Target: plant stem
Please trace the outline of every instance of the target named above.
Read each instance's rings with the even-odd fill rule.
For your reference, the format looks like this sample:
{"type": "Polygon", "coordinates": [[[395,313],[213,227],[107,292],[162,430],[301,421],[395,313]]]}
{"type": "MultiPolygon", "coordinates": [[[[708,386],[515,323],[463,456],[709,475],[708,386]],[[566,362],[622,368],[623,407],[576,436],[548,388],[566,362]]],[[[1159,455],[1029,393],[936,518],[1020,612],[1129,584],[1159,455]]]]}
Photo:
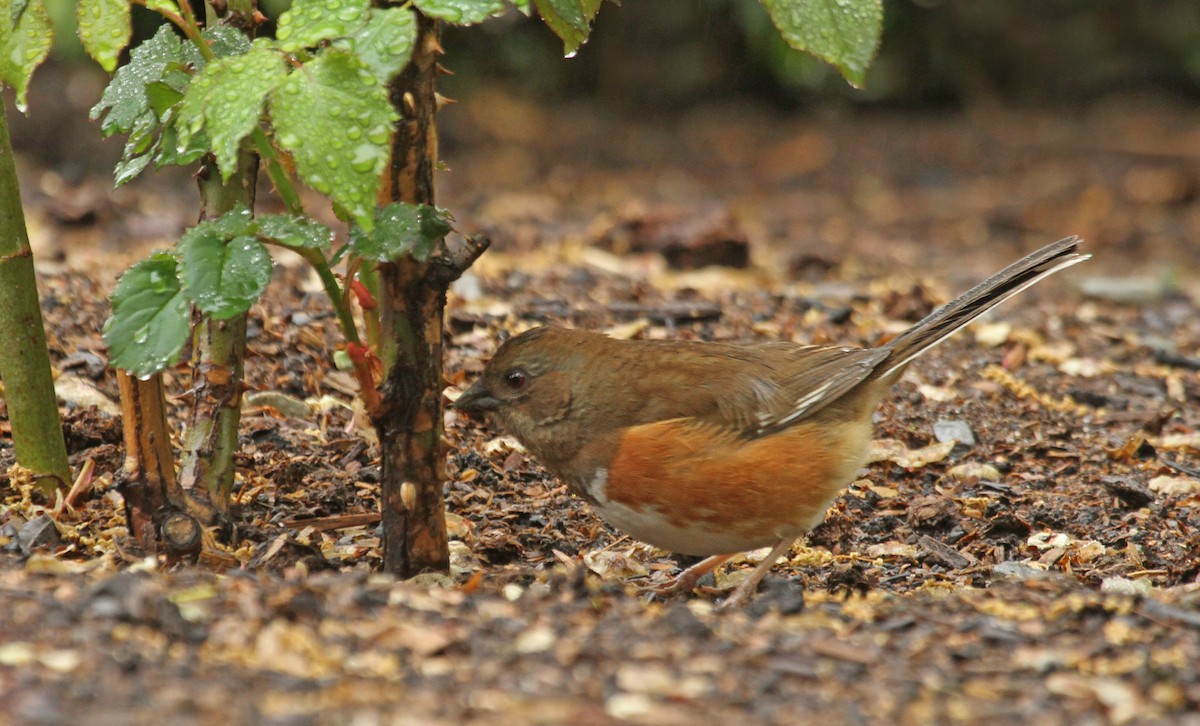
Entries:
{"type": "Polygon", "coordinates": [[[304,214],[303,206],[298,194],[288,175],[282,167],[275,149],[263,128],[255,128],[251,136],[260,157],[266,165],[267,172],[286,207],[291,214],[304,214]]]}
{"type": "Polygon", "coordinates": [[[8,131],[5,107],[0,106],[0,337],[4,342],[0,347],[0,376],[3,380],[17,463],[33,472],[46,492],[60,487],[65,491],[71,480],[61,423],[58,411],[32,256],[20,198],[12,149],[8,131]]]}

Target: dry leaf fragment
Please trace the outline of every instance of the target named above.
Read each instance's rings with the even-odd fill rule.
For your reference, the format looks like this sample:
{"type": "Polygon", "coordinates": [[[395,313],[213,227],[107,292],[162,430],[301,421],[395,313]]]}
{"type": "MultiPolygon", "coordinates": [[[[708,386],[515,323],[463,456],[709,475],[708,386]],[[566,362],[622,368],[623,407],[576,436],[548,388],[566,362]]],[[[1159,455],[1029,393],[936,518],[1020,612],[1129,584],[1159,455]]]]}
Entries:
{"type": "Polygon", "coordinates": [[[918,551],[916,547],[912,545],[899,542],[895,540],[867,546],[866,553],[869,558],[899,558],[912,560],[916,560],[918,556],[918,551]]]}
{"type": "Polygon", "coordinates": [[[999,481],[1001,477],[999,470],[994,466],[990,464],[979,462],[965,462],[950,468],[946,473],[952,478],[959,480],[974,478],[985,481],[999,481]]]}
{"type": "Polygon", "coordinates": [[[83,408],[94,406],[103,414],[114,417],[120,415],[120,407],[109,398],[92,382],[71,374],[62,374],[54,382],[55,393],[58,398],[75,407],[83,408]]]}
{"type": "Polygon", "coordinates": [[[1190,433],[1170,434],[1150,439],[1156,448],[1169,450],[1189,450],[1195,452],[1200,453],[1200,432],[1188,432],[1190,433]]]}
{"type": "Polygon", "coordinates": [[[611,550],[600,550],[598,551],[585,553],[582,559],[587,568],[601,577],[607,579],[626,579],[634,577],[645,577],[649,574],[643,564],[631,558],[627,552],[618,552],[611,550]]]}
{"type": "Polygon", "coordinates": [[[951,441],[933,444],[917,449],[910,449],[901,442],[893,439],[872,440],[867,462],[889,461],[909,470],[917,469],[944,460],[950,453],[957,442],[951,441]]]}
{"type": "Polygon", "coordinates": [[[977,343],[983,347],[992,348],[997,347],[1006,342],[1012,330],[1012,324],[1005,322],[980,322],[973,327],[974,336],[977,343]]]}
{"type": "Polygon", "coordinates": [[[1200,479],[1184,476],[1170,476],[1165,475],[1154,477],[1148,482],[1148,486],[1151,490],[1167,496],[1187,496],[1200,493],[1200,479]]]}

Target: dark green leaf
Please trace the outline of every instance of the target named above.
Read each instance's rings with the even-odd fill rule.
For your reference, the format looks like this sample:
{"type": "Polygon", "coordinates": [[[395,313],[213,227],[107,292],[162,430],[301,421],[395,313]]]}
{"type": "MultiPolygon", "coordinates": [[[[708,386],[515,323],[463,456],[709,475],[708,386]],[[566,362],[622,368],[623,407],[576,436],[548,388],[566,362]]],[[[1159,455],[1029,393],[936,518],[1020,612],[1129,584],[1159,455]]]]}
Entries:
{"type": "Polygon", "coordinates": [[[257,219],[257,235],[261,238],[274,241],[285,246],[299,248],[326,248],[331,244],[332,231],[324,225],[302,216],[281,214],[279,215],[264,215],[257,219]]]}
{"type": "Polygon", "coordinates": [[[145,92],[149,106],[156,116],[161,119],[171,108],[183,98],[183,93],[164,81],[154,81],[146,85],[145,92]]]}
{"type": "Polygon", "coordinates": [[[175,363],[188,336],[190,319],[188,302],[182,291],[178,277],[175,259],[169,254],[157,253],[131,267],[122,277],[111,297],[112,315],[105,324],[103,334],[109,349],[110,363],[137,376],[146,376],[162,370],[175,363]]]}
{"type": "Polygon", "coordinates": [[[120,186],[130,181],[143,171],[149,164],[153,157],[151,153],[136,155],[127,146],[125,157],[114,167],[114,186],[120,186]]]}
{"type": "Polygon", "coordinates": [[[289,75],[271,95],[271,114],[278,144],[292,153],[299,174],[310,187],[327,195],[356,222],[367,229],[373,224],[372,214],[383,168],[388,157],[392,126],[397,116],[388,99],[386,88],[354,54],[334,48],[327,48],[315,59],[289,75]]]}
{"type": "Polygon", "coordinates": [[[76,16],[79,36],[88,54],[102,66],[106,71],[111,72],[115,69],[121,52],[128,43],[131,35],[130,4],[127,0],[79,0],[76,16]]]}
{"type": "Polygon", "coordinates": [[[811,53],[835,66],[850,83],[857,87],[862,85],[866,71],[877,49],[882,29],[882,0],[762,0],[770,16],[787,43],[794,48],[811,53]]]}
{"type": "Polygon", "coordinates": [[[107,136],[119,133],[130,133],[137,122],[147,116],[154,117],[146,91],[147,84],[162,81],[168,65],[180,63],[181,57],[181,44],[169,26],[162,26],[152,38],[142,43],[132,51],[130,61],[118,70],[106,88],[99,102],[91,109],[90,116],[94,119],[104,116],[101,126],[102,134],[107,136]]]}
{"type": "Polygon", "coordinates": [[[550,29],[564,41],[564,54],[569,57],[574,55],[580,46],[587,41],[591,31],[591,24],[598,11],[601,0],[535,0],[535,5],[540,16],[550,29]]]}
{"type": "Polygon", "coordinates": [[[349,243],[353,252],[366,259],[383,262],[396,259],[405,254],[410,254],[419,261],[425,261],[431,253],[436,242],[451,229],[447,215],[444,211],[425,205],[417,205],[396,202],[376,210],[374,229],[369,232],[352,225],[349,243]]]}
{"type": "Polygon", "coordinates": [[[273,268],[270,255],[257,239],[244,235],[227,238],[216,223],[202,223],[188,231],[179,242],[180,262],[188,296],[199,309],[217,319],[226,319],[244,312],[259,298],[270,280],[273,268]]]}
{"type": "Polygon", "coordinates": [[[252,44],[245,34],[236,28],[228,25],[219,25],[204,31],[203,36],[208,43],[214,55],[218,58],[240,55],[248,52],[252,44]]]}
{"type": "Polygon", "coordinates": [[[179,144],[179,136],[174,117],[165,122],[154,159],[158,167],[170,165],[186,166],[194,162],[208,152],[209,144],[207,136],[203,133],[191,135],[186,145],[179,144]]]}
{"type": "MultiPolygon", "coordinates": [[[[202,36],[208,44],[211,51],[218,58],[244,54],[251,48],[251,41],[242,32],[231,26],[220,25],[203,31],[202,36]]],[[[184,62],[198,73],[207,65],[207,61],[196,46],[190,42],[183,45],[182,57],[184,62]]]]}
{"type": "Polygon", "coordinates": [[[425,15],[443,20],[456,25],[470,25],[479,23],[504,11],[506,7],[504,0],[414,0],[414,5],[425,15]]]}
{"type": "Polygon", "coordinates": [[[289,53],[316,46],[323,41],[351,35],[368,21],[370,0],[295,0],[290,8],[280,16],[276,37],[280,48],[289,53]]]}

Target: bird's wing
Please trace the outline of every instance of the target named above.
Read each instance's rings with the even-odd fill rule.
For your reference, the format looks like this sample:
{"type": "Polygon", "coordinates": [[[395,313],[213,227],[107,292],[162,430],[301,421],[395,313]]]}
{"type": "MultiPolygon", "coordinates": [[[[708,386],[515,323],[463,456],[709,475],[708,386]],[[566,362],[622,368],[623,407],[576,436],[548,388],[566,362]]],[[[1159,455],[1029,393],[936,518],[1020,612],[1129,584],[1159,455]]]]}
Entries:
{"type": "Polygon", "coordinates": [[[886,350],[817,346],[798,346],[790,344],[769,344],[757,347],[763,354],[764,359],[772,361],[769,380],[746,381],[745,385],[758,389],[760,404],[752,408],[753,415],[740,422],[744,437],[755,438],[777,432],[812,415],[849,391],[869,376],[878,364],[888,356],[886,350]],[[770,389],[770,396],[760,395],[770,389]]]}

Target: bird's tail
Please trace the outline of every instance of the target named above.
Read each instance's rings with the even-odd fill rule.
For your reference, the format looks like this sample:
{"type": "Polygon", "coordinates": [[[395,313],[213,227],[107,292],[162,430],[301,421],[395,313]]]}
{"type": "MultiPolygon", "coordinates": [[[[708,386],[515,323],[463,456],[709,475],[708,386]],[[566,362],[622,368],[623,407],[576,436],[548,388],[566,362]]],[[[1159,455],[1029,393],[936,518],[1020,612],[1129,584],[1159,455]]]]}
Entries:
{"type": "Polygon", "coordinates": [[[1055,272],[1088,259],[1090,255],[1077,252],[1081,241],[1077,236],[1072,236],[1058,241],[1030,254],[987,279],[956,299],[939,308],[884,346],[890,353],[875,369],[873,379],[888,378],[899,371],[912,360],[943,341],[982,314],[1055,272]]]}

